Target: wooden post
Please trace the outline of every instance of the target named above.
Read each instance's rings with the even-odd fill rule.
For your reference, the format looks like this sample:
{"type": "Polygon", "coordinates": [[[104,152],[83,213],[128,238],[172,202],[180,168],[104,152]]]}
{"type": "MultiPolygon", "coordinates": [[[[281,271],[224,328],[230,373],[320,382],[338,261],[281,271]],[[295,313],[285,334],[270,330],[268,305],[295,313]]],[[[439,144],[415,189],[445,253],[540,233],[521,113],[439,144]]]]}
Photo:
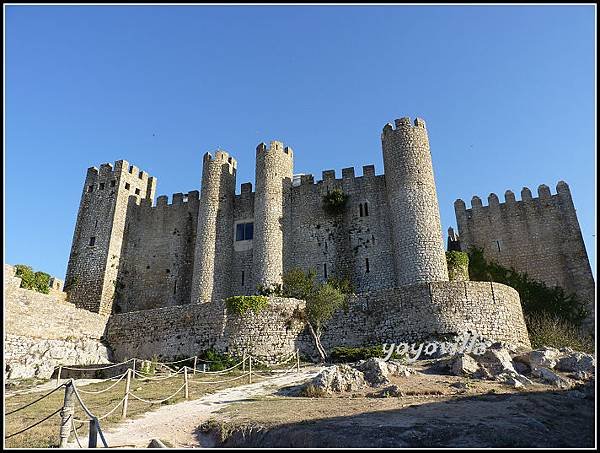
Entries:
{"type": "Polygon", "coordinates": [[[65,393],[62,411],[60,413],[61,417],[60,434],[60,439],[59,448],[66,448],[70,433],[71,433],[71,424],[75,409],[75,395],[74,386],[71,379],[66,385],[65,389],[65,393]]]}
{"type": "Polygon", "coordinates": [[[132,367],[135,372],[136,370],[136,360],[137,359],[133,358],[133,365],[132,367]]]}
{"type": "Polygon", "coordinates": [[[88,448],[96,448],[97,446],[98,428],[98,422],[97,418],[93,417],[95,418],[90,419],[89,433],[88,442],[88,448]]]}
{"type": "Polygon", "coordinates": [[[129,369],[127,370],[126,385],[126,386],[123,404],[122,409],[122,419],[125,419],[127,415],[128,403],[128,398],[130,391],[131,378],[133,374],[133,370],[129,369]]]}
{"type": "Polygon", "coordinates": [[[56,383],[57,386],[60,385],[60,379],[62,371],[62,365],[59,365],[57,376],[56,383]]]}
{"type": "Polygon", "coordinates": [[[245,372],[246,366],[246,353],[244,350],[243,356],[242,367],[242,371],[245,372]]]}
{"type": "Polygon", "coordinates": [[[185,392],[185,399],[189,399],[189,392],[188,377],[187,366],[184,366],[184,374],[185,392]]]}
{"type": "Polygon", "coordinates": [[[197,361],[197,356],[194,357],[193,368],[193,375],[197,374],[196,373],[197,361]]]}
{"type": "Polygon", "coordinates": [[[297,349],[296,354],[296,370],[298,374],[300,371],[300,360],[299,349],[297,349]]]}
{"type": "Polygon", "coordinates": [[[251,385],[252,381],[252,356],[250,356],[248,357],[249,365],[249,382],[251,385]]]}

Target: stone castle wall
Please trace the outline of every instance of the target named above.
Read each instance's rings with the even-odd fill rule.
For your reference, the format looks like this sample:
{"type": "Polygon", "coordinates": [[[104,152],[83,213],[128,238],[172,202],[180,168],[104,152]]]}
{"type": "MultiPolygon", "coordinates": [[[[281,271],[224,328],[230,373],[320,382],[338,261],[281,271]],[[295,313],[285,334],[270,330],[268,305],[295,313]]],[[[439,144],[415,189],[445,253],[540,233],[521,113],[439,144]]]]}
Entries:
{"type": "MultiPolygon", "coordinates": [[[[512,288],[496,283],[470,282],[438,282],[421,284],[358,295],[349,299],[348,310],[341,310],[327,323],[322,340],[327,349],[336,346],[361,346],[391,343],[420,341],[472,331],[494,341],[501,341],[523,347],[530,347],[518,294],[512,288]]],[[[271,298],[269,307],[256,314],[249,312],[243,317],[236,315],[228,316],[224,303],[196,304],[120,314],[111,317],[107,329],[107,338],[118,361],[134,357],[150,359],[155,354],[164,359],[178,359],[195,355],[209,348],[239,355],[246,351],[264,359],[275,361],[299,349],[303,354],[314,355],[313,341],[298,318],[298,311],[303,309],[304,302],[293,299],[271,298]]]]}
{"type": "Polygon", "coordinates": [[[5,329],[4,348],[5,366],[5,376],[9,379],[15,379],[35,377],[49,378],[55,366],[62,365],[76,365],[96,363],[109,363],[110,351],[101,343],[108,317],[77,308],[72,304],[65,301],[65,294],[54,291],[47,295],[31,290],[20,288],[21,279],[15,276],[15,267],[5,264],[4,269],[5,329]]]}
{"type": "Polygon", "coordinates": [[[542,184],[538,189],[538,197],[534,198],[528,188],[521,190],[521,200],[517,201],[513,192],[509,191],[505,192],[505,201],[501,204],[496,194],[490,194],[487,207],[483,205],[479,197],[473,197],[470,209],[460,199],[455,202],[455,209],[461,246],[465,252],[472,247],[482,248],[486,259],[528,274],[531,278],[542,281],[551,286],[561,286],[568,292],[573,292],[586,302],[590,311],[589,324],[593,323],[595,292],[594,280],[568,185],[562,181],[557,184],[557,193],[552,195],[548,186],[542,184]]]}

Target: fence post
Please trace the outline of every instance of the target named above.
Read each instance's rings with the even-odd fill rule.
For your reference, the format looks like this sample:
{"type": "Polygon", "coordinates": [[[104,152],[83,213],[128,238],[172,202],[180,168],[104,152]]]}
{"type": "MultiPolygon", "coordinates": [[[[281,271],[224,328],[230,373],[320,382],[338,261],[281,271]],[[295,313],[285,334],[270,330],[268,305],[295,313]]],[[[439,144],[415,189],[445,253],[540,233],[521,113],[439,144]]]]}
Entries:
{"type": "Polygon", "coordinates": [[[248,357],[249,365],[249,382],[251,385],[252,381],[252,356],[250,356],[248,357]]]}
{"type": "Polygon", "coordinates": [[[62,365],[59,365],[58,371],[57,374],[56,385],[58,386],[60,383],[60,379],[62,371],[62,365]]]}
{"type": "Polygon", "coordinates": [[[184,374],[185,392],[185,399],[189,399],[189,394],[188,377],[187,366],[184,366],[184,374]]]}
{"type": "Polygon", "coordinates": [[[194,356],[193,369],[193,375],[197,374],[196,373],[197,361],[197,356],[194,356]]]}
{"type": "Polygon", "coordinates": [[[128,403],[128,398],[130,390],[131,378],[133,373],[131,369],[128,369],[127,372],[126,382],[126,386],[123,404],[122,409],[122,414],[121,419],[125,419],[127,415],[128,403]]]}
{"type": "Polygon", "coordinates": [[[296,352],[296,370],[298,374],[300,371],[300,360],[299,349],[297,349],[296,352]]]}
{"type": "Polygon", "coordinates": [[[65,393],[62,411],[60,413],[61,417],[60,434],[60,439],[59,448],[66,448],[70,433],[71,433],[71,422],[74,415],[75,407],[75,402],[74,395],[75,397],[74,386],[71,379],[65,386],[65,393]]]}
{"type": "Polygon", "coordinates": [[[247,357],[246,358],[246,353],[244,350],[243,356],[242,367],[242,371],[245,372],[246,367],[246,363],[247,357]]]}
{"type": "Polygon", "coordinates": [[[133,370],[136,371],[136,358],[133,358],[133,370]]]}
{"type": "Polygon", "coordinates": [[[89,433],[88,442],[88,448],[96,448],[97,446],[98,428],[98,421],[96,417],[94,417],[90,419],[89,433]]]}

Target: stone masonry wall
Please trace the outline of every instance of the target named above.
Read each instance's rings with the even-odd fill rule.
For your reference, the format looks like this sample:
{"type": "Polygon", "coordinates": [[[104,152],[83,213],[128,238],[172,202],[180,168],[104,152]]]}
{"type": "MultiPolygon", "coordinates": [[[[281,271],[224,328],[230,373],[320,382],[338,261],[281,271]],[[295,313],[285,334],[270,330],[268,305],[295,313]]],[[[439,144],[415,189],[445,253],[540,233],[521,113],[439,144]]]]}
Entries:
{"type": "Polygon", "coordinates": [[[455,202],[455,209],[459,232],[459,238],[462,250],[467,251],[472,247],[482,248],[487,259],[528,274],[531,278],[542,281],[551,286],[561,286],[568,292],[573,292],[586,302],[590,312],[588,323],[593,326],[595,293],[595,283],[568,185],[562,181],[557,184],[557,194],[551,194],[549,187],[541,184],[538,189],[538,197],[533,198],[530,190],[524,187],[521,193],[521,200],[517,201],[512,191],[505,191],[505,203],[500,203],[496,194],[489,194],[487,206],[483,206],[480,197],[474,196],[471,202],[471,208],[467,209],[464,202],[460,199],[455,202]]]}
{"type": "Polygon", "coordinates": [[[14,266],[4,265],[5,323],[4,353],[5,357],[5,376],[9,379],[17,379],[33,377],[49,378],[56,365],[76,365],[102,363],[108,363],[111,353],[101,342],[108,317],[77,308],[72,304],[65,301],[64,293],[56,296],[55,291],[48,295],[34,291],[20,288],[21,279],[15,276],[14,266]]]}
{"type": "MultiPolygon", "coordinates": [[[[348,311],[341,310],[327,323],[322,343],[329,348],[336,346],[358,346],[407,341],[416,341],[463,333],[467,331],[476,332],[489,340],[502,341],[523,347],[530,346],[517,292],[505,285],[479,282],[438,282],[421,284],[358,295],[350,299],[348,311]]],[[[271,298],[269,307],[257,314],[250,312],[243,317],[227,315],[225,305],[217,302],[126,313],[112,316],[107,328],[107,339],[118,361],[134,357],[149,359],[157,355],[164,359],[178,359],[195,355],[209,348],[240,355],[244,350],[262,358],[274,361],[298,349],[305,354],[314,355],[314,343],[296,314],[304,308],[304,302],[293,299],[271,298]]]]}

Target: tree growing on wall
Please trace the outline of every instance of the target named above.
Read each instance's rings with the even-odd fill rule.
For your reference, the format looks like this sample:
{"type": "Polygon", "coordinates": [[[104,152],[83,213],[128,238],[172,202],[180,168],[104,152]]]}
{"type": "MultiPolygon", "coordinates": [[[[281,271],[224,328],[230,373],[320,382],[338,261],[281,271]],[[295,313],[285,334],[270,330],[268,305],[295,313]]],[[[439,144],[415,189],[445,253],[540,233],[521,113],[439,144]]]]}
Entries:
{"type": "Polygon", "coordinates": [[[321,342],[324,324],[329,320],[338,309],[344,305],[346,298],[344,291],[351,291],[351,285],[344,280],[335,279],[324,282],[318,282],[316,278],[316,271],[312,269],[306,272],[298,268],[294,268],[283,276],[282,295],[286,297],[291,297],[304,300],[306,304],[305,312],[299,313],[299,318],[306,323],[315,343],[316,348],[322,361],[327,360],[327,354],[321,342]]]}
{"type": "Polygon", "coordinates": [[[40,271],[36,272],[29,266],[21,264],[15,265],[16,272],[16,276],[21,278],[21,288],[33,290],[47,295],[49,292],[50,275],[40,271]]]}

